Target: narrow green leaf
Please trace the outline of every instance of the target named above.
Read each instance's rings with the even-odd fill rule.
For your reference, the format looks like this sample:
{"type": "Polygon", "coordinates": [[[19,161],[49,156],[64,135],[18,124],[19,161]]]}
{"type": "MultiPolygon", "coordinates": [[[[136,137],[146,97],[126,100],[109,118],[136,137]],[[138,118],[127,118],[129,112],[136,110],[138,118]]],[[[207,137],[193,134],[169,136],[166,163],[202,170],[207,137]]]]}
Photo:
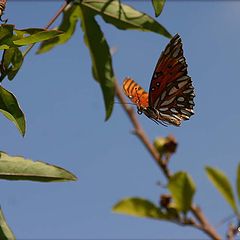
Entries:
{"type": "Polygon", "coordinates": [[[102,0],[84,0],[80,3],[93,10],[96,14],[100,14],[106,22],[111,24],[120,29],[124,30],[129,29],[133,29],[141,31],[148,31],[157,33],[169,38],[173,36],[159,23],[150,16],[142,12],[136,10],[130,6],[126,4],[121,3],[121,1],[115,0],[108,0],[110,1],[102,0]]]}
{"type": "Polygon", "coordinates": [[[14,25],[6,24],[1,24],[0,27],[0,45],[1,45],[3,41],[7,38],[11,38],[13,34],[14,25]]]}
{"type": "Polygon", "coordinates": [[[7,224],[6,220],[5,219],[4,215],[1,208],[0,209],[0,239],[3,240],[14,240],[16,239],[14,235],[13,234],[13,233],[7,224]]]}
{"type": "Polygon", "coordinates": [[[24,35],[31,35],[45,31],[44,29],[40,28],[28,28],[26,29],[14,29],[14,33],[16,34],[15,37],[16,39],[13,40],[21,39],[27,36],[24,35]]]}
{"type": "Polygon", "coordinates": [[[163,9],[165,2],[165,0],[152,0],[152,4],[154,8],[156,18],[157,17],[161,14],[161,13],[163,9]]]}
{"type": "Polygon", "coordinates": [[[24,37],[20,39],[14,40],[13,43],[18,46],[30,45],[31,44],[39,42],[53,38],[61,34],[62,34],[62,32],[55,30],[43,30],[45,31],[38,32],[29,36],[24,37]]]}
{"type": "Polygon", "coordinates": [[[48,30],[36,28],[23,29],[23,30],[14,29],[14,25],[1,24],[0,29],[0,50],[8,49],[10,47],[17,47],[32,44],[38,42],[44,41],[62,34],[62,32],[54,30],[48,30]]]}
{"type": "Polygon", "coordinates": [[[14,46],[13,42],[12,41],[14,25],[2,24],[0,26],[0,50],[7,49],[10,47],[8,46],[14,46]]]}
{"type": "Polygon", "coordinates": [[[93,76],[99,83],[101,87],[103,93],[105,105],[106,113],[106,121],[110,117],[113,109],[114,97],[115,92],[114,89],[114,76],[112,64],[112,60],[108,44],[100,27],[94,18],[94,15],[86,8],[83,5],[81,8],[81,26],[84,33],[84,39],[86,44],[89,49],[92,61],[93,76]]]}
{"type": "Polygon", "coordinates": [[[4,58],[3,60],[4,70],[5,72],[1,74],[0,81],[2,81],[6,75],[8,75],[8,79],[11,80],[13,79],[19,70],[23,62],[23,57],[22,53],[18,48],[14,47],[10,47],[9,49],[5,50],[4,58]]]}
{"type": "Polygon", "coordinates": [[[224,173],[224,172],[216,168],[211,167],[207,166],[205,169],[207,175],[209,179],[225,199],[231,207],[235,213],[239,213],[238,212],[237,206],[235,201],[232,187],[227,177],[224,173]]]}
{"type": "Polygon", "coordinates": [[[185,172],[176,172],[170,179],[168,184],[168,188],[171,193],[177,209],[185,213],[190,209],[192,201],[195,191],[195,184],[190,176],[185,172]]]}
{"type": "Polygon", "coordinates": [[[65,10],[63,13],[63,18],[61,23],[57,29],[58,30],[64,33],[54,38],[52,38],[41,43],[41,44],[37,52],[38,54],[47,52],[48,51],[49,51],[56,46],[60,44],[64,44],[65,43],[71,38],[75,31],[76,25],[80,17],[80,9],[79,5],[73,5],[69,8],[65,9],[65,10]]]}
{"type": "Polygon", "coordinates": [[[236,185],[238,197],[239,202],[240,200],[240,163],[238,164],[237,173],[237,180],[236,185]]]}
{"type": "Polygon", "coordinates": [[[116,204],[113,206],[112,211],[116,213],[129,215],[138,217],[142,217],[158,219],[167,219],[167,215],[166,217],[165,213],[161,212],[160,208],[158,207],[153,203],[145,199],[139,198],[135,197],[137,198],[126,198],[120,201],[116,204]]]}
{"type": "Polygon", "coordinates": [[[24,114],[20,108],[16,98],[13,94],[5,89],[1,86],[0,87],[0,112],[4,114],[5,118],[6,117],[14,123],[22,135],[23,136],[24,136],[26,127],[25,118],[24,114]]]}
{"type": "Polygon", "coordinates": [[[48,182],[71,181],[76,181],[77,177],[73,174],[66,170],[57,166],[48,164],[40,161],[33,162],[32,160],[28,159],[18,156],[10,156],[3,152],[0,152],[0,179],[11,180],[26,180],[33,181],[48,182]]]}

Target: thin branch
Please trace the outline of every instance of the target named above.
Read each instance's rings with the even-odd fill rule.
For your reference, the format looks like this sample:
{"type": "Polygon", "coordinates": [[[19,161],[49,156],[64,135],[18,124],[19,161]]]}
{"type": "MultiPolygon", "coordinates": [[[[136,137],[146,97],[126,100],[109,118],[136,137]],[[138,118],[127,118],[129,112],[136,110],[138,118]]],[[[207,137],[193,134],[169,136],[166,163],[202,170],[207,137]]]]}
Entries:
{"type": "MultiPolygon", "coordinates": [[[[50,27],[56,20],[64,10],[68,4],[68,3],[66,0],[65,2],[60,8],[54,16],[45,27],[46,30],[50,28],[50,27]]],[[[35,43],[31,45],[30,45],[23,54],[23,57],[25,57],[33,47],[34,47],[35,43]]]]}
{"type": "MultiPolygon", "coordinates": [[[[172,175],[165,161],[162,160],[161,157],[147,136],[140,124],[132,107],[129,107],[126,103],[124,96],[123,96],[121,88],[116,79],[115,84],[115,86],[116,94],[123,108],[127,114],[132,123],[134,127],[134,132],[147,149],[163,172],[166,178],[169,179],[172,175]]],[[[198,229],[203,231],[214,240],[221,240],[221,238],[216,231],[210,224],[207,220],[200,208],[193,204],[192,203],[191,210],[191,211],[197,220],[198,220],[199,224],[195,223],[191,225],[198,229]]]]}
{"type": "MultiPolygon", "coordinates": [[[[118,83],[119,82],[115,81],[115,86],[116,94],[123,107],[131,121],[134,127],[134,132],[142,142],[152,156],[155,161],[161,169],[163,172],[166,178],[169,179],[172,175],[165,161],[162,160],[161,157],[147,136],[144,131],[140,124],[132,107],[129,107],[126,103],[125,99],[122,93],[121,88],[118,83]]],[[[199,224],[194,221],[191,222],[191,224],[178,222],[177,224],[183,224],[184,226],[189,225],[194,226],[194,227],[203,231],[213,239],[216,240],[220,240],[221,238],[217,233],[215,230],[208,222],[200,208],[195,206],[196,205],[192,205],[191,210],[193,214],[199,222],[201,224],[199,224]]],[[[64,10],[68,4],[67,0],[61,7],[55,15],[49,22],[46,26],[45,29],[47,29],[51,26],[64,10]]],[[[32,44],[25,52],[22,57],[25,57],[35,44],[32,44]]]]}
{"type": "Polygon", "coordinates": [[[161,158],[159,154],[145,133],[138,120],[137,119],[136,115],[132,107],[129,107],[126,103],[124,96],[122,95],[122,91],[117,81],[115,81],[115,84],[116,94],[122,106],[126,112],[132,123],[134,127],[134,134],[138,136],[138,138],[142,141],[144,145],[153,157],[153,158],[158,165],[159,165],[167,179],[170,178],[171,174],[165,163],[161,158]]]}
{"type": "Polygon", "coordinates": [[[216,231],[214,227],[210,224],[205,216],[199,207],[194,204],[192,204],[191,209],[191,211],[196,218],[200,223],[202,227],[201,230],[202,230],[211,237],[212,237],[212,239],[220,240],[221,238],[216,231]]]}
{"type": "Polygon", "coordinates": [[[230,223],[228,227],[227,236],[226,235],[227,240],[234,240],[236,235],[238,234],[238,228],[232,223],[230,223]]]}

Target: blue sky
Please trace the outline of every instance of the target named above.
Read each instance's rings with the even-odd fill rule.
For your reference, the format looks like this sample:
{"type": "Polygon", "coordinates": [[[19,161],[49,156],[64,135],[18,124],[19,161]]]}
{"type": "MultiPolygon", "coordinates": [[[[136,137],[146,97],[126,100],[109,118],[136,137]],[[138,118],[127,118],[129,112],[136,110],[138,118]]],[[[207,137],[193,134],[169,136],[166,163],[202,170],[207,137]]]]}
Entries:
{"type": "MultiPolygon", "coordinates": [[[[1,116],[0,119],[1,137],[0,141],[1,149],[11,155],[21,155],[34,160],[40,160],[66,168],[78,176],[78,182],[60,183],[41,183],[0,181],[1,191],[0,203],[9,224],[18,239],[91,239],[95,238],[106,239],[175,239],[186,239],[207,238],[204,234],[191,228],[184,228],[168,223],[113,214],[110,208],[121,198],[133,196],[143,197],[157,203],[160,195],[165,191],[156,185],[156,181],[166,181],[163,176],[140,141],[131,134],[132,126],[120,105],[116,104],[111,119],[104,123],[104,106],[99,86],[92,78],[89,53],[83,42],[83,38],[79,23],[74,36],[66,45],[58,47],[49,53],[36,56],[33,51],[28,55],[20,72],[12,82],[4,81],[3,86],[13,92],[17,97],[26,115],[27,123],[26,137],[22,138],[13,124],[1,116]]],[[[233,212],[209,182],[204,172],[204,165],[216,166],[224,170],[234,184],[239,157],[239,145],[240,121],[239,96],[240,82],[239,78],[240,58],[239,37],[240,1],[167,1],[163,13],[158,19],[172,34],[179,33],[183,41],[185,54],[189,67],[189,72],[196,90],[195,107],[195,115],[180,127],[164,127],[155,124],[142,115],[139,120],[151,138],[173,134],[180,144],[176,154],[171,160],[170,167],[173,171],[186,170],[191,174],[197,185],[195,200],[201,207],[213,225],[217,225],[221,220],[233,212]]],[[[133,31],[120,31],[98,19],[111,47],[116,47],[117,51],[113,58],[115,73],[120,82],[127,76],[131,76],[147,90],[154,67],[161,52],[169,40],[157,34],[133,31]]],[[[43,27],[62,4],[56,1],[9,1],[5,15],[16,28],[43,27]]],[[[153,11],[150,1],[128,1],[127,3],[153,16],[153,11]]],[[[222,225],[217,231],[224,236],[226,225],[222,225]]]]}

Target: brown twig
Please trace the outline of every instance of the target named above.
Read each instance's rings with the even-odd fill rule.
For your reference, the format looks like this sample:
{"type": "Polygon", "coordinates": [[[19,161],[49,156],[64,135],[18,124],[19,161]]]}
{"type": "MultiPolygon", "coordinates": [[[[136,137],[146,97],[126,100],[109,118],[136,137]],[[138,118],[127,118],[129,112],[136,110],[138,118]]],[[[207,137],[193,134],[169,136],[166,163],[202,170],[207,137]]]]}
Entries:
{"type": "MultiPolygon", "coordinates": [[[[133,108],[128,106],[122,93],[121,88],[116,80],[115,81],[115,86],[116,94],[123,107],[131,121],[134,127],[134,134],[142,141],[144,145],[152,156],[155,161],[161,169],[163,172],[166,178],[169,179],[172,175],[167,165],[166,161],[163,160],[145,133],[139,122],[133,109],[133,108]]],[[[192,205],[191,210],[196,219],[199,221],[199,224],[197,223],[193,220],[189,223],[175,222],[176,224],[185,225],[189,225],[194,226],[194,227],[203,231],[213,239],[216,240],[220,240],[221,238],[217,233],[213,227],[209,224],[206,218],[200,208],[194,205],[192,205]]],[[[64,10],[68,4],[68,1],[66,1],[51,20],[49,22],[44,29],[48,29],[55,21],[64,10]]],[[[23,55],[25,57],[35,44],[32,44],[25,52],[23,55]]]]}
{"type": "Polygon", "coordinates": [[[153,157],[153,158],[163,171],[166,178],[170,178],[171,174],[171,173],[167,167],[167,166],[164,161],[163,162],[159,154],[145,133],[138,120],[137,119],[136,115],[132,107],[129,107],[126,103],[124,96],[122,95],[122,91],[117,81],[115,81],[115,86],[116,94],[122,106],[126,112],[130,119],[134,127],[134,134],[138,136],[138,138],[142,141],[144,145],[153,157]]]}
{"type": "Polygon", "coordinates": [[[213,239],[220,240],[221,238],[216,231],[214,227],[210,224],[205,216],[199,207],[194,204],[192,204],[191,209],[191,211],[195,217],[199,222],[201,225],[201,230],[203,231],[213,239]]]}
{"type": "MultiPolygon", "coordinates": [[[[56,20],[64,10],[69,3],[67,2],[69,1],[65,1],[65,2],[60,8],[54,16],[45,27],[46,30],[50,28],[50,27],[56,20]]],[[[33,47],[34,47],[35,43],[31,45],[30,45],[23,54],[23,57],[25,57],[33,47]]]]}
{"type": "MultiPolygon", "coordinates": [[[[132,107],[129,107],[126,103],[124,96],[123,96],[121,88],[116,79],[115,84],[115,86],[116,94],[121,104],[121,105],[124,109],[132,123],[134,127],[134,132],[136,135],[142,142],[152,156],[155,161],[161,169],[168,180],[171,176],[171,173],[165,161],[162,160],[161,157],[153,145],[150,141],[140,124],[132,107]]],[[[193,204],[192,203],[191,210],[191,211],[196,219],[199,223],[198,225],[195,221],[192,225],[192,226],[203,231],[214,240],[220,240],[221,238],[216,231],[210,224],[207,220],[200,208],[193,204]]]]}

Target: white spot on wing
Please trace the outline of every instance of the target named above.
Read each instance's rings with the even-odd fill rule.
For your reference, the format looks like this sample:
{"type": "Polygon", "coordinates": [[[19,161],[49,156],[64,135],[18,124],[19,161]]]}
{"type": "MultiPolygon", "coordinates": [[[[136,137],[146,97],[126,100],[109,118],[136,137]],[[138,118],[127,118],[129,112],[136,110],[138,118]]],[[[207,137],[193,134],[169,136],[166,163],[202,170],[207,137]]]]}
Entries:
{"type": "Polygon", "coordinates": [[[188,89],[184,91],[182,92],[184,93],[189,93],[193,91],[192,89],[188,89]]]}
{"type": "Polygon", "coordinates": [[[183,104],[177,104],[177,106],[181,107],[185,107],[184,106],[183,104]]]}
{"type": "Polygon", "coordinates": [[[170,50],[170,47],[168,45],[164,53],[165,55],[169,54],[170,50]]]}
{"type": "Polygon", "coordinates": [[[179,83],[178,82],[178,87],[181,88],[187,84],[189,82],[187,81],[183,81],[179,83]]]}
{"type": "Polygon", "coordinates": [[[160,97],[157,97],[159,98],[155,101],[154,106],[155,109],[158,105],[160,100],[160,97]]]}
{"type": "Polygon", "coordinates": [[[184,101],[184,97],[179,97],[178,100],[179,101],[181,102],[184,101]]]}
{"type": "Polygon", "coordinates": [[[178,82],[183,81],[189,79],[191,77],[184,75],[186,76],[183,76],[177,79],[177,81],[180,81],[178,82]]]}
{"type": "Polygon", "coordinates": [[[169,109],[172,111],[170,112],[177,113],[179,112],[174,108],[169,109]]]}
{"type": "Polygon", "coordinates": [[[168,110],[168,108],[160,108],[159,111],[163,112],[168,110]]]}
{"type": "Polygon", "coordinates": [[[172,87],[170,91],[169,90],[169,95],[171,95],[175,93],[175,91],[176,93],[178,89],[176,87],[172,87]]]}
{"type": "Polygon", "coordinates": [[[181,113],[182,113],[188,116],[193,114],[189,111],[182,109],[181,108],[181,113]]]}
{"type": "Polygon", "coordinates": [[[180,58],[179,61],[180,63],[184,63],[185,61],[185,59],[184,58],[180,58]]]}
{"type": "Polygon", "coordinates": [[[186,120],[187,120],[191,117],[184,115],[182,115],[180,116],[186,120]]]}
{"type": "Polygon", "coordinates": [[[177,57],[178,54],[180,50],[180,46],[178,46],[175,50],[173,54],[174,59],[176,57],[177,57]]]}
{"type": "Polygon", "coordinates": [[[169,104],[174,101],[174,98],[172,98],[168,100],[163,102],[161,105],[164,106],[169,104]]]}
{"type": "Polygon", "coordinates": [[[161,100],[163,100],[164,99],[166,95],[166,91],[164,91],[161,96],[161,100]]]}
{"type": "Polygon", "coordinates": [[[174,114],[173,113],[173,117],[181,121],[182,119],[178,116],[174,114]]]}

